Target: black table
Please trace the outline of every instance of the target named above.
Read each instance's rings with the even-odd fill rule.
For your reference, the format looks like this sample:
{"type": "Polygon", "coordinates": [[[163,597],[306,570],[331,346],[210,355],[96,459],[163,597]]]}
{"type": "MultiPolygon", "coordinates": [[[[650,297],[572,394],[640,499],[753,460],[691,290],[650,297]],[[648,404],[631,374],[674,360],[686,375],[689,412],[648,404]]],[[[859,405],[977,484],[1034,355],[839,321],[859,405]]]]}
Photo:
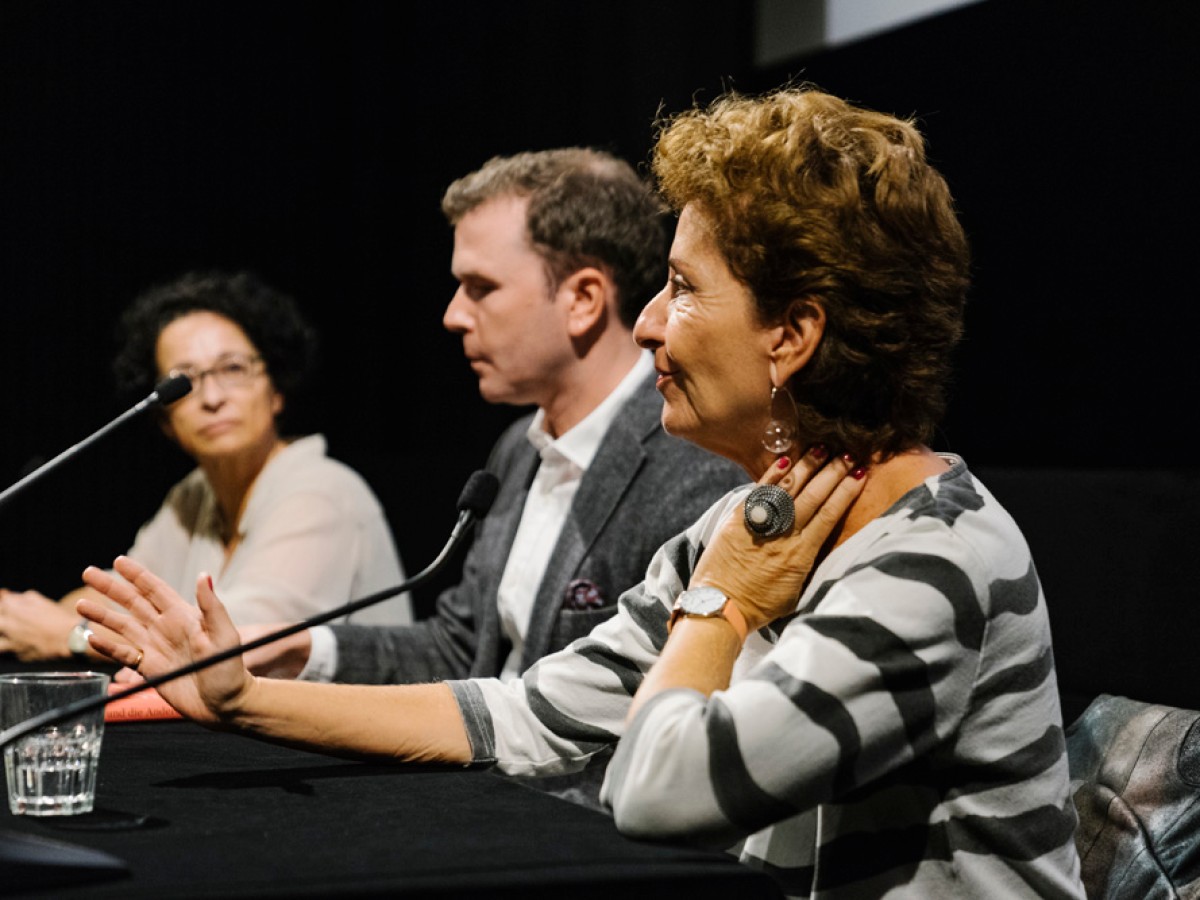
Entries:
{"type": "MultiPolygon", "coordinates": [[[[486,771],[364,763],[267,744],[243,736],[213,732],[187,721],[109,723],[106,729],[99,772],[96,813],[71,817],[17,817],[0,805],[0,895],[7,897],[159,897],[340,896],[583,898],[688,898],[715,896],[779,898],[774,882],[723,854],[624,839],[607,816],[486,771]],[[123,870],[89,873],[80,883],[27,887],[30,872],[3,862],[21,856],[23,841],[48,839],[107,853],[123,864],[123,870]]],[[[51,877],[68,878],[63,869],[52,869],[51,877]]]]}

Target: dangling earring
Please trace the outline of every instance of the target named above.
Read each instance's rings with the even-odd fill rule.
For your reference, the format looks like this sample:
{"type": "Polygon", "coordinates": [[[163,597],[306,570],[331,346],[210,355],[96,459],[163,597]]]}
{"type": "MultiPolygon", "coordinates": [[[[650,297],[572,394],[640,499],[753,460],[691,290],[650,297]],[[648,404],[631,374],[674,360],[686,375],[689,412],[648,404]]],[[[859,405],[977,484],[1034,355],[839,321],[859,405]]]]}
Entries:
{"type": "Polygon", "coordinates": [[[768,451],[779,455],[788,451],[794,444],[798,428],[798,412],[790,392],[786,387],[780,388],[775,386],[776,374],[774,361],[771,362],[771,370],[770,417],[763,434],[762,444],[768,451]]]}

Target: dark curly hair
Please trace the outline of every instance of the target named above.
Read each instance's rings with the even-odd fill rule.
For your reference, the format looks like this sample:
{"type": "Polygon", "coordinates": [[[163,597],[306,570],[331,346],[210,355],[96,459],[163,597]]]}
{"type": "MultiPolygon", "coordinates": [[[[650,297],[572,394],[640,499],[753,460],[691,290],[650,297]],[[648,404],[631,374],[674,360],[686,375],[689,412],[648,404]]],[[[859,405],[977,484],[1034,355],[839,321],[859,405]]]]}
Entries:
{"type": "Polygon", "coordinates": [[[708,105],[660,120],[652,164],[662,196],[676,212],[692,203],[714,228],[718,246],[733,274],[751,291],[763,323],[779,323],[793,301],[808,297],[822,303],[827,328],[815,355],[789,385],[798,406],[802,433],[810,440],[848,451],[857,459],[869,459],[876,451],[886,457],[930,440],[945,410],[953,351],[961,337],[970,263],[968,244],[943,177],[927,162],[923,137],[912,122],[854,106],[807,85],[785,87],[753,98],[730,91],[708,105]]]}
{"type": "Polygon", "coordinates": [[[607,272],[617,286],[619,317],[631,329],[643,307],[665,282],[667,238],[665,211],[649,184],[626,162],[605,151],[590,148],[568,147],[493,157],[479,169],[453,182],[444,193],[441,209],[452,226],[475,207],[497,196],[528,197],[527,230],[533,248],[544,260],[552,287],[582,267],[594,266],[607,272]]]}
{"type": "Polygon", "coordinates": [[[117,335],[119,348],[113,364],[118,390],[124,395],[143,396],[149,393],[160,377],[156,359],[157,340],[163,329],[171,322],[190,313],[205,311],[223,316],[240,327],[261,356],[275,389],[289,399],[303,388],[316,365],[317,334],[301,314],[293,298],[271,287],[250,272],[192,271],[168,283],[153,286],[136,297],[120,318],[117,335]]]}

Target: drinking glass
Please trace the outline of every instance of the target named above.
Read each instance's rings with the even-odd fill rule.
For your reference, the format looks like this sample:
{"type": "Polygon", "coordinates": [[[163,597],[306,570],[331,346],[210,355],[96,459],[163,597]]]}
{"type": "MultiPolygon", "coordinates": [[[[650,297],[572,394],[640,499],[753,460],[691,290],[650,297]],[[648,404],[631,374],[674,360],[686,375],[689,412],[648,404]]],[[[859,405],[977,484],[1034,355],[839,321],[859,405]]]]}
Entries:
{"type": "MultiPolygon", "coordinates": [[[[10,809],[12,813],[36,816],[70,815],[91,812],[94,805],[97,772],[104,726],[104,707],[98,706],[94,710],[57,723],[45,725],[3,747],[10,809]]],[[[64,672],[13,673],[0,675],[0,731],[17,725],[35,716],[76,702],[106,694],[110,677],[102,672],[64,672]]]]}

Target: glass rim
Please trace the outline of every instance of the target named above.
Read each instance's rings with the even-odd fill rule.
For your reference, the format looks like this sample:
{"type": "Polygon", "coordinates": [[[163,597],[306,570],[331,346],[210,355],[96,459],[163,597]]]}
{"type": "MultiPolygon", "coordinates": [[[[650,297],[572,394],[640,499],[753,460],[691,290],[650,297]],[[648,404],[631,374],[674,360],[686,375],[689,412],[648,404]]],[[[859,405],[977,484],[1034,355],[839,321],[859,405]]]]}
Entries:
{"type": "Polygon", "coordinates": [[[5,673],[0,674],[0,683],[32,683],[40,681],[61,683],[75,681],[92,681],[103,678],[111,679],[111,674],[92,670],[72,671],[61,671],[29,672],[5,673]]]}

